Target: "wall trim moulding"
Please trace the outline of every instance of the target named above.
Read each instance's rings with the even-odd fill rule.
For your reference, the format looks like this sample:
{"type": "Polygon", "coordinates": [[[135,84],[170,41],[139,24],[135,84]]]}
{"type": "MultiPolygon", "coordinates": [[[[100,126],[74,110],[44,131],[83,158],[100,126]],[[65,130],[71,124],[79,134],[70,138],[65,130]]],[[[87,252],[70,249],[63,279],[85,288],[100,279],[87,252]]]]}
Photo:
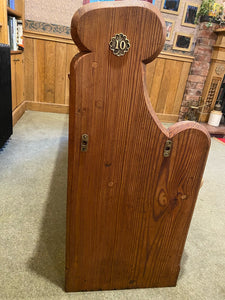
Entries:
{"type": "MultiPolygon", "coordinates": [[[[39,32],[27,30],[25,30],[24,33],[24,37],[26,38],[30,38],[44,40],[57,42],[75,45],[71,37],[72,36],[61,36],[49,33],[39,32]]],[[[194,59],[195,58],[191,55],[187,55],[187,52],[179,51],[165,51],[164,48],[159,55],[159,58],[167,58],[169,59],[181,61],[188,62],[192,63],[194,59]]]]}
{"type": "Polygon", "coordinates": [[[30,20],[25,20],[25,30],[28,31],[33,31],[38,32],[49,33],[51,34],[70,37],[70,27],[61,25],[53,24],[42,22],[30,20]]]}
{"type": "Polygon", "coordinates": [[[194,59],[194,57],[189,55],[185,55],[176,53],[173,53],[161,51],[161,52],[158,57],[161,58],[173,60],[187,62],[192,63],[194,59]]]}
{"type": "Polygon", "coordinates": [[[37,39],[51,41],[63,43],[67,44],[71,44],[75,46],[74,42],[73,42],[71,37],[69,36],[61,36],[49,33],[37,32],[25,30],[24,33],[24,37],[27,38],[37,39]]]}
{"type": "MultiPolygon", "coordinates": [[[[51,36],[52,37],[55,37],[55,41],[62,42],[64,41],[62,40],[57,40],[57,37],[62,38],[66,38],[64,39],[71,40],[71,44],[74,44],[71,37],[70,31],[70,27],[61,25],[47,23],[30,20],[25,20],[25,27],[24,36],[27,37],[38,38],[48,40],[52,40],[51,36]],[[38,34],[40,36],[34,35],[32,36],[32,33],[38,34]]],[[[181,50],[177,50],[173,49],[173,45],[172,45],[165,43],[163,51],[169,53],[183,55],[192,57],[193,53],[193,51],[190,52],[190,55],[187,55],[187,52],[181,50]]]]}

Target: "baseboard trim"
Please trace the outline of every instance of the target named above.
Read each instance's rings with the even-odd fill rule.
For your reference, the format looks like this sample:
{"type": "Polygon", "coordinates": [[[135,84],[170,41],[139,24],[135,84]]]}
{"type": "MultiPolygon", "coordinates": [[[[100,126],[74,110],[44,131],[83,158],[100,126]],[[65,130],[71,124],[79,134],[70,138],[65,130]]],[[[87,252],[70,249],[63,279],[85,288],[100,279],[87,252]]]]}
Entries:
{"type": "Polygon", "coordinates": [[[25,101],[26,103],[26,110],[36,111],[45,112],[59,113],[68,114],[69,112],[69,105],[64,104],[48,103],[41,102],[25,101]]]}
{"type": "Polygon", "coordinates": [[[176,123],[178,120],[179,115],[167,114],[156,113],[157,116],[161,122],[176,123]]]}
{"type": "MultiPolygon", "coordinates": [[[[69,106],[70,105],[66,104],[46,103],[42,102],[25,101],[19,105],[13,112],[13,127],[17,122],[22,116],[23,114],[26,110],[56,113],[68,114],[69,112],[69,106]]],[[[178,115],[166,114],[157,114],[158,117],[161,122],[173,122],[173,123],[177,122],[179,116],[178,115]]]]}
{"type": "MultiPolygon", "coordinates": [[[[26,110],[31,110],[35,111],[48,112],[59,113],[68,114],[69,112],[69,105],[64,104],[48,103],[40,102],[26,101],[26,110]]],[[[178,115],[166,114],[161,114],[157,113],[158,118],[163,122],[177,122],[179,116],[178,115]]]]}
{"type": "Polygon", "coordinates": [[[26,110],[36,111],[45,112],[60,113],[64,114],[68,114],[69,112],[69,105],[59,104],[52,103],[36,102],[28,101],[24,101],[16,108],[15,108],[12,114],[13,122],[13,126],[15,126],[15,125],[22,116],[26,110]]]}
{"type": "Polygon", "coordinates": [[[12,114],[13,124],[14,127],[15,125],[20,118],[21,118],[24,113],[26,109],[26,104],[25,102],[26,101],[22,102],[19,106],[15,108],[12,114]]]}

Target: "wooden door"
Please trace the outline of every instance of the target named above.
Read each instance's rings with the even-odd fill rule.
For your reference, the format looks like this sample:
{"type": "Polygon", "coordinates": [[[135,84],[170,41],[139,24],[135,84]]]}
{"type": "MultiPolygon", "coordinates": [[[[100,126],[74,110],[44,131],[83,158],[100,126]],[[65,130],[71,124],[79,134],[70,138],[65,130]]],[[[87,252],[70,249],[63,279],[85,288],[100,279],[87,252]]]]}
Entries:
{"type": "MultiPolygon", "coordinates": [[[[70,90],[70,112],[67,226],[66,291],[72,291],[175,286],[179,272],[179,266],[190,222],[202,177],[210,142],[208,133],[198,124],[190,122],[176,124],[167,131],[159,122],[148,98],[145,80],[145,64],[155,58],[162,49],[165,39],[165,30],[164,23],[157,9],[149,3],[142,1],[119,1],[113,3],[105,2],[83,6],[75,15],[72,22],[72,36],[81,51],[71,62],[70,90]],[[126,55],[118,57],[109,48],[109,42],[117,34],[123,33],[129,39],[130,47],[126,55]],[[83,151],[86,145],[81,143],[84,133],[88,138],[87,152],[83,151]]],[[[125,48],[123,44],[118,49],[125,48]]]]}

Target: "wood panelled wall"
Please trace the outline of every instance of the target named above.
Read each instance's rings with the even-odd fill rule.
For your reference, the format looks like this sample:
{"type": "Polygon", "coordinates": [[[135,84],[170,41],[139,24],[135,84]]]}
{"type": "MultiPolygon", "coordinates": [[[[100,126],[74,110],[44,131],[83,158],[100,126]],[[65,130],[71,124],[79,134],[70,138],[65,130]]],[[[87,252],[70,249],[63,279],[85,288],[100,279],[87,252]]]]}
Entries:
{"type": "MultiPolygon", "coordinates": [[[[28,109],[47,111],[68,112],[69,98],[69,80],[68,76],[70,63],[72,58],[78,51],[72,40],[67,37],[61,37],[54,35],[26,31],[24,35],[25,53],[25,95],[24,99],[29,102],[27,106],[28,109]]],[[[159,57],[146,67],[147,81],[147,86],[151,102],[161,121],[176,122],[177,120],[190,67],[193,57],[166,53],[162,52],[159,57]]]]}
{"type": "Polygon", "coordinates": [[[146,76],[148,92],[152,105],[158,116],[161,121],[176,122],[178,118],[181,105],[191,64],[194,58],[191,57],[178,55],[165,53],[162,52],[158,58],[148,65],[147,64],[146,76]]]}
{"type": "Polygon", "coordinates": [[[78,51],[72,40],[66,37],[62,37],[44,34],[44,33],[25,32],[24,44],[25,52],[24,50],[25,60],[25,92],[24,99],[27,101],[65,105],[69,106],[69,79],[68,77],[71,59],[78,51]]]}

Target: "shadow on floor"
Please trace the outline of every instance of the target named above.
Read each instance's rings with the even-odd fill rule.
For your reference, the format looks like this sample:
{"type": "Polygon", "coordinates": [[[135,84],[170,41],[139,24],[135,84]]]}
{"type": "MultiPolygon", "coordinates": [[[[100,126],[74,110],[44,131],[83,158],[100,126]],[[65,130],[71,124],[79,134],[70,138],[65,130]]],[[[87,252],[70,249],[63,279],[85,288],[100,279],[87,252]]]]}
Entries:
{"type": "Polygon", "coordinates": [[[184,249],[181,260],[180,265],[180,272],[178,278],[178,282],[179,280],[180,279],[181,279],[186,272],[185,268],[188,260],[188,256],[185,250],[186,249],[184,249]]]}
{"type": "Polygon", "coordinates": [[[67,185],[67,170],[68,148],[68,140],[66,136],[62,136],[59,141],[57,158],[55,162],[54,170],[51,181],[47,202],[41,227],[39,239],[33,257],[28,262],[28,268],[33,272],[40,276],[41,276],[55,284],[64,290],[65,266],[65,259],[66,213],[67,185]]]}

